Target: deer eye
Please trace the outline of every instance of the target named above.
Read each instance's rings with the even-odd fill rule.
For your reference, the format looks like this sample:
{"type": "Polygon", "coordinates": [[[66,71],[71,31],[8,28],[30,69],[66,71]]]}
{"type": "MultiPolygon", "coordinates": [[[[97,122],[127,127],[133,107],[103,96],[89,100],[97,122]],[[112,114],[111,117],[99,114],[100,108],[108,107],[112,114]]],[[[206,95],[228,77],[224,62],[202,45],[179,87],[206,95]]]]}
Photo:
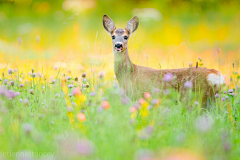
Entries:
{"type": "Polygon", "coordinates": [[[113,34],[112,39],[115,39],[115,36],[113,34]]]}
{"type": "Polygon", "coordinates": [[[127,40],[129,38],[126,36],[124,36],[124,39],[127,40]]]}

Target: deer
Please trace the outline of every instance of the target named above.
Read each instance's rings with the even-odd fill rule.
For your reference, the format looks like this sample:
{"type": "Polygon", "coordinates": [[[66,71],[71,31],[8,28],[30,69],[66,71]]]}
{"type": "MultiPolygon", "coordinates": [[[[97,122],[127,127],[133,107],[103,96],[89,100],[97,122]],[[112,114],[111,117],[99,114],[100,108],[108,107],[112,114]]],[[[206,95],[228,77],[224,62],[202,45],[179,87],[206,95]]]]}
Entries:
{"type": "Polygon", "coordinates": [[[202,98],[202,105],[205,106],[209,97],[214,99],[215,94],[219,92],[221,88],[221,86],[225,83],[224,78],[221,72],[217,70],[213,69],[209,69],[202,67],[194,67],[174,69],[160,69],[160,70],[138,65],[134,64],[131,60],[129,56],[128,49],[128,41],[131,36],[137,29],[139,25],[139,18],[136,16],[132,17],[127,23],[126,27],[124,29],[116,27],[113,21],[106,13],[103,17],[103,26],[110,35],[112,40],[112,45],[114,57],[114,70],[119,86],[125,90],[127,96],[131,97],[136,99],[142,97],[145,92],[150,92],[154,89],[158,89],[161,90],[161,86],[164,89],[168,88],[168,87],[178,91],[183,96],[188,90],[195,91],[201,90],[202,98]],[[164,80],[164,76],[173,75],[173,80],[164,80]],[[190,83],[191,85],[187,87],[186,82],[190,83]]]}

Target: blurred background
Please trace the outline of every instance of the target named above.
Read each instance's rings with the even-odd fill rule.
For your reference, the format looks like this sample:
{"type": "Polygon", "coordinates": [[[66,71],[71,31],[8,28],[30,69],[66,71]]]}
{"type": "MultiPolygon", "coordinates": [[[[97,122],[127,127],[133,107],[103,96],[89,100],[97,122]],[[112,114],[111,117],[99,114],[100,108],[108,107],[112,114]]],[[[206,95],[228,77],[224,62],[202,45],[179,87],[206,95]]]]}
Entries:
{"type": "Polygon", "coordinates": [[[220,69],[225,75],[227,80],[232,71],[237,71],[239,63],[240,55],[239,45],[240,41],[240,1],[218,0],[199,1],[189,0],[184,1],[176,0],[70,0],[60,0],[56,1],[52,0],[0,0],[0,69],[4,69],[8,65],[9,67],[30,70],[31,68],[48,71],[55,66],[76,71],[81,70],[91,70],[92,72],[100,70],[113,75],[113,58],[111,38],[102,26],[102,18],[103,14],[109,15],[114,21],[117,28],[124,28],[128,20],[135,15],[139,16],[140,22],[139,28],[132,36],[129,41],[129,51],[131,59],[134,63],[155,68],[177,68],[188,67],[190,62],[194,67],[197,60],[203,67],[220,69]],[[235,68],[232,65],[234,62],[235,68]]]}

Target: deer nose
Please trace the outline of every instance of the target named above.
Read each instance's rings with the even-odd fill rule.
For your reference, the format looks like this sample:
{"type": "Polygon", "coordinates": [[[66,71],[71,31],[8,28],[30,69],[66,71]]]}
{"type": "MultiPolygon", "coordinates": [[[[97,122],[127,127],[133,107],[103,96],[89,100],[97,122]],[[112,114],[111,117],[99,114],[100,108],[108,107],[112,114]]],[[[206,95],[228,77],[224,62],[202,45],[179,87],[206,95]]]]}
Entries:
{"type": "Polygon", "coordinates": [[[117,43],[116,42],[115,47],[120,48],[122,47],[122,44],[121,43],[117,43]]]}

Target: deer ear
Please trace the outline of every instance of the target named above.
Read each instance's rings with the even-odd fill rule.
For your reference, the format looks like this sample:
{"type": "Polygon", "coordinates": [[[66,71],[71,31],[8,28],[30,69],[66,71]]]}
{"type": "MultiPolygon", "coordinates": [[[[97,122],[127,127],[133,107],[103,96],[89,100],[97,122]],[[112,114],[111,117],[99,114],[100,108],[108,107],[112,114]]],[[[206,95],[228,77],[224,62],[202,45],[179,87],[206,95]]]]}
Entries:
{"type": "Polygon", "coordinates": [[[103,25],[107,32],[108,31],[111,35],[112,33],[116,28],[115,25],[113,21],[109,16],[105,15],[103,15],[103,25]]]}
{"type": "Polygon", "coordinates": [[[138,28],[139,20],[137,16],[135,16],[129,20],[125,29],[128,30],[128,31],[130,35],[138,28]]]}

